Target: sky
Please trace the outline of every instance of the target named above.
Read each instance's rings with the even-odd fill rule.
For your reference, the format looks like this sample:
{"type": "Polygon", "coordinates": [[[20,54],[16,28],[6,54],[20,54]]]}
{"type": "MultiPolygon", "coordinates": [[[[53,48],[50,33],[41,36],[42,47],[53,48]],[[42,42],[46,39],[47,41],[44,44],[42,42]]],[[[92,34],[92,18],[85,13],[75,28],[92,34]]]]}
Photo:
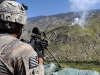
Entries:
{"type": "Polygon", "coordinates": [[[83,7],[87,9],[86,10],[95,9],[100,9],[100,0],[21,0],[16,0],[17,2],[22,3],[23,3],[28,6],[28,10],[26,11],[27,15],[28,18],[32,17],[41,16],[46,16],[58,14],[71,12],[80,10],[83,8],[79,8],[77,7],[82,7],[85,6],[83,7]],[[83,3],[85,3],[91,6],[88,6],[90,7],[86,8],[87,6],[85,5],[82,6],[82,2],[83,1],[83,3]]]}

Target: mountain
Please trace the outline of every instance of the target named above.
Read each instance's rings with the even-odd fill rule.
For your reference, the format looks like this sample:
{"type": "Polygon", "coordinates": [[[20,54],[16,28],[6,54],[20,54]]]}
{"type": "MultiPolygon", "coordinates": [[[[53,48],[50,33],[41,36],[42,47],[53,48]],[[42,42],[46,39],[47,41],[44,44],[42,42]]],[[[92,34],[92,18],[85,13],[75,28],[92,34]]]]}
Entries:
{"type": "Polygon", "coordinates": [[[36,19],[34,18],[28,18],[27,25],[29,25],[29,29],[31,29],[32,26],[32,28],[36,26],[40,28],[41,30],[48,29],[50,27],[58,25],[62,23],[65,23],[69,21],[70,19],[71,21],[73,17],[74,19],[74,15],[71,15],[74,13],[69,13],[65,14],[61,14],[48,16],[42,16],[39,18],[36,17],[36,19]],[[30,21],[30,19],[31,19],[31,20],[30,21]]]}
{"type": "MultiPolygon", "coordinates": [[[[28,18],[27,23],[28,27],[26,28],[29,30],[36,26],[37,27],[38,27],[42,30],[48,29],[48,28],[57,26],[63,23],[65,23],[70,22],[74,20],[74,18],[80,18],[82,13],[83,12],[68,12],[70,13],[65,13],[53,15],[47,16],[40,16],[28,18]]],[[[99,14],[100,13],[100,9],[96,10],[91,10],[87,12],[89,12],[88,16],[92,16],[96,14],[99,14]]]]}
{"type": "MultiPolygon", "coordinates": [[[[71,27],[71,24],[74,20],[76,18],[80,18],[81,16],[82,11],[80,12],[72,12],[59,14],[47,16],[41,16],[30,18],[28,18],[27,23],[28,26],[25,27],[27,32],[25,33],[23,33],[22,38],[24,38],[28,40],[30,40],[31,32],[32,28],[36,26],[37,27],[42,31],[43,31],[46,33],[48,41],[49,39],[50,45],[48,47],[54,55],[60,62],[73,61],[100,61],[100,43],[100,9],[97,10],[89,10],[87,16],[86,21],[87,21],[85,25],[83,27],[78,24],[72,25],[71,27]]],[[[46,49],[45,51],[46,57],[51,60],[52,60],[52,58],[50,54],[49,55],[46,49]]]]}

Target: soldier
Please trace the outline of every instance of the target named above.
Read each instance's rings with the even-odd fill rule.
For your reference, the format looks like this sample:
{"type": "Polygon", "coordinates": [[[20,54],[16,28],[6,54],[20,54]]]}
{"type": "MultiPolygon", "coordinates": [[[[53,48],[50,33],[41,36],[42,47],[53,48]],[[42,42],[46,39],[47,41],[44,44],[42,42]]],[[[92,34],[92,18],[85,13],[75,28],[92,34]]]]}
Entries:
{"type": "Polygon", "coordinates": [[[25,24],[27,19],[25,9],[22,5],[14,1],[3,1],[0,5],[0,75],[42,75],[45,73],[41,71],[43,70],[40,70],[41,66],[41,64],[38,64],[38,58],[37,54],[34,50],[30,45],[19,40],[20,37],[22,32],[22,29],[25,24]]]}
{"type": "MultiPolygon", "coordinates": [[[[41,64],[41,68],[40,68],[43,73],[44,71],[44,65],[43,67],[44,61],[44,51],[43,53],[44,48],[42,48],[42,46],[40,42],[42,42],[41,34],[42,32],[36,27],[35,26],[32,30],[32,33],[31,38],[29,43],[34,49],[37,53],[38,57],[38,63],[41,64]]],[[[43,74],[42,73],[42,75],[43,75],[43,74]]]]}

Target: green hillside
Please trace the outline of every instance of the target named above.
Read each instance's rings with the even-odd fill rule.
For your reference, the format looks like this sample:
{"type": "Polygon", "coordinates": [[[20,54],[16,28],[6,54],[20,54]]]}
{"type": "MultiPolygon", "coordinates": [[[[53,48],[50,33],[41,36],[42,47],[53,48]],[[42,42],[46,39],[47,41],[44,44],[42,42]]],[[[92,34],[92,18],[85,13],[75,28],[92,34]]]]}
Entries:
{"type": "MultiPolygon", "coordinates": [[[[55,57],[61,63],[63,67],[69,67],[73,68],[84,69],[95,70],[100,72],[100,9],[96,10],[92,10],[88,11],[88,14],[86,19],[86,23],[83,27],[77,24],[72,26],[71,25],[75,18],[80,18],[81,15],[78,13],[76,13],[76,14],[72,12],[59,14],[55,15],[48,16],[44,16],[33,18],[29,18],[25,27],[26,31],[24,30],[23,34],[22,34],[21,38],[25,38],[24,39],[29,41],[31,37],[31,32],[33,27],[38,27],[40,30],[45,32],[47,36],[48,41],[49,39],[49,44],[48,48],[55,57]]],[[[43,50],[45,51],[45,62],[49,61],[54,62],[54,58],[51,55],[47,50],[43,50]]]]}
{"type": "MultiPolygon", "coordinates": [[[[100,61],[100,45],[99,47],[100,43],[100,19],[98,18],[93,18],[92,20],[88,21],[88,23],[83,27],[82,27],[79,25],[77,25],[71,26],[67,23],[62,24],[56,27],[48,28],[50,29],[46,30],[47,38],[49,39],[50,43],[49,48],[58,60],[61,62],[64,61],[62,62],[73,61],[100,61]]],[[[52,60],[51,57],[50,60],[52,60]]]]}

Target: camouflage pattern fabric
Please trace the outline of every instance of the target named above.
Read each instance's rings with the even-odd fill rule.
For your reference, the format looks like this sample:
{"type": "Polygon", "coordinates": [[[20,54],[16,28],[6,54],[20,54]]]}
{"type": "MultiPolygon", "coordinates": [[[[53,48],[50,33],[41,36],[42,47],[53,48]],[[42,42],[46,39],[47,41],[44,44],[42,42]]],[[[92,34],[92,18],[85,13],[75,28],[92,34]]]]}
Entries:
{"type": "Polygon", "coordinates": [[[44,75],[44,66],[41,64],[39,64],[38,67],[35,68],[34,71],[37,75],[44,75]],[[40,71],[37,71],[38,70],[40,71]]]}
{"type": "Polygon", "coordinates": [[[0,0],[0,2],[7,1],[14,1],[12,0],[0,0]]]}
{"type": "Polygon", "coordinates": [[[27,16],[26,18],[26,13],[24,7],[20,4],[14,1],[10,1],[4,0],[6,1],[1,2],[0,7],[0,20],[13,22],[18,23],[24,25],[26,24],[27,16]]]}
{"type": "MultiPolygon", "coordinates": [[[[39,75],[44,75],[44,65],[43,64],[39,64],[38,68],[41,74],[39,75]]],[[[31,42],[29,43],[34,49],[34,45],[35,41],[33,37],[34,35],[32,33],[31,38],[31,42]]],[[[39,57],[43,59],[43,55],[41,50],[40,52],[37,52],[38,56],[39,57]],[[38,55],[38,53],[39,53],[39,54],[38,55]]]]}
{"type": "Polygon", "coordinates": [[[43,64],[39,64],[38,68],[39,66],[39,69],[40,75],[44,75],[44,65],[43,64]]]}
{"type": "Polygon", "coordinates": [[[38,60],[37,54],[31,46],[23,42],[22,42],[19,40],[9,35],[0,35],[0,52],[1,50],[0,59],[0,75],[40,75],[43,73],[39,73],[42,71],[39,71],[38,60]]]}

